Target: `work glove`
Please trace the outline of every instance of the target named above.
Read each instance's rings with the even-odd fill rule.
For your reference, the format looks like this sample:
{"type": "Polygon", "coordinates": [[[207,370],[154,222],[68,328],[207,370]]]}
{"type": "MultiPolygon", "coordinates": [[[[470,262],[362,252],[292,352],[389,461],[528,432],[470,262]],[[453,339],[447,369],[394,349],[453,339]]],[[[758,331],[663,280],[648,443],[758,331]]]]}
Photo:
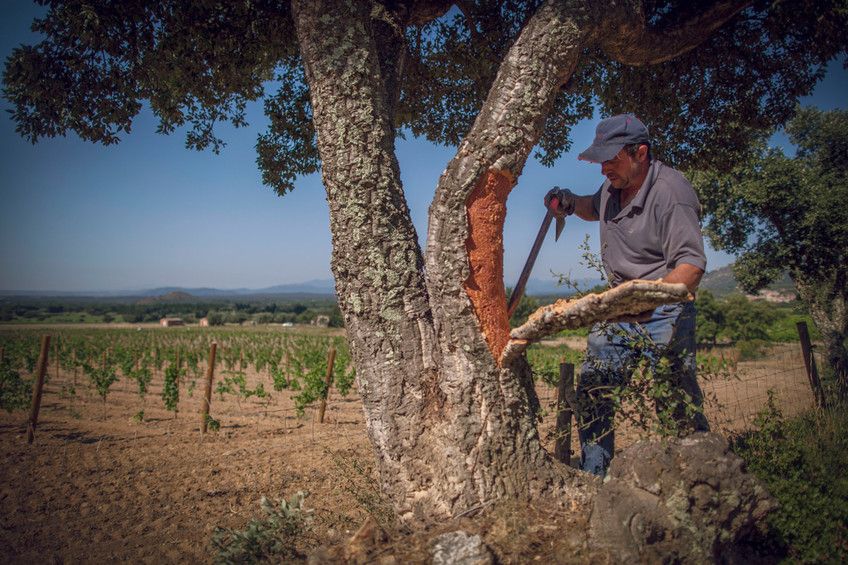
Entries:
{"type": "Polygon", "coordinates": [[[553,212],[560,217],[570,215],[574,213],[576,202],[576,195],[569,190],[555,186],[547,192],[544,198],[544,203],[546,208],[550,208],[550,202],[555,196],[559,202],[558,208],[553,212]]]}

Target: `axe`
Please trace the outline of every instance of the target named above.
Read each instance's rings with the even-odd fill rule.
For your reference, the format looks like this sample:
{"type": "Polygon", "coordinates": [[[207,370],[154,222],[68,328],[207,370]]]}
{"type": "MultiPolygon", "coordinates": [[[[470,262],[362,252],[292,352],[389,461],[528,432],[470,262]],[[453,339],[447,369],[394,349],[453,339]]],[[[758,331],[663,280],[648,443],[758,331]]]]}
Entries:
{"type": "MultiPolygon", "coordinates": [[[[509,319],[513,313],[524,293],[525,288],[539,251],[552,220],[554,217],[554,212],[559,206],[559,199],[555,197],[550,199],[548,208],[518,281],[509,298],[507,306],[509,319]]],[[[555,237],[555,242],[559,237],[565,225],[565,218],[556,218],[555,237]]]]}

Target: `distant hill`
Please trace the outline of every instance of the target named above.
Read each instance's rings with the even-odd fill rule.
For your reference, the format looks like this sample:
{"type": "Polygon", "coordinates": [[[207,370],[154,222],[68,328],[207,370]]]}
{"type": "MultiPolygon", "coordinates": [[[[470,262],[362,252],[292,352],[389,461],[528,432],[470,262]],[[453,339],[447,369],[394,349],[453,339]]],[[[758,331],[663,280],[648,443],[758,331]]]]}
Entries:
{"type": "Polygon", "coordinates": [[[119,299],[150,298],[155,302],[162,297],[168,297],[169,302],[187,296],[192,302],[199,299],[220,298],[277,296],[281,295],[314,298],[330,298],[335,295],[334,279],[316,279],[300,283],[283,284],[257,289],[242,288],[232,289],[220,289],[208,287],[187,288],[183,287],[160,287],[149,289],[98,291],[42,291],[0,290],[0,297],[13,298],[107,298],[119,299]]]}
{"type": "Polygon", "coordinates": [[[735,292],[739,292],[738,285],[732,270],[732,264],[712,271],[705,273],[698,288],[702,290],[707,290],[716,296],[723,296],[735,292]]]}
{"type": "MultiPolygon", "coordinates": [[[[574,289],[567,286],[559,286],[553,278],[543,279],[530,278],[527,283],[525,293],[532,296],[568,296],[574,293],[574,289]]],[[[603,279],[582,278],[584,279],[576,279],[573,281],[582,292],[603,283],[603,279]]],[[[507,281],[508,286],[510,281],[507,281]]]]}
{"type": "MultiPolygon", "coordinates": [[[[714,295],[718,297],[727,295],[736,292],[743,293],[733,273],[732,264],[709,272],[704,275],[699,286],[700,289],[709,291],[714,295]]],[[[795,293],[794,286],[787,273],[781,279],[767,287],[768,289],[784,293],[795,293]]]]}
{"type": "Polygon", "coordinates": [[[141,305],[161,303],[184,303],[197,302],[197,297],[185,292],[176,291],[163,294],[158,296],[146,297],[135,302],[141,305]]]}

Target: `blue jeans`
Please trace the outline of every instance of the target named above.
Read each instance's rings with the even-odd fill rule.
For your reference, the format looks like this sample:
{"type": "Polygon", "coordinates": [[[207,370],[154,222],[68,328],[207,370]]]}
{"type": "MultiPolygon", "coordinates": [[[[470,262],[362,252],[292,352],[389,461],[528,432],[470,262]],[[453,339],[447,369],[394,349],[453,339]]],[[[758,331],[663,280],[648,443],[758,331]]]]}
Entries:
{"type": "Polygon", "coordinates": [[[696,378],[695,345],[695,308],[692,302],[662,305],[655,309],[648,321],[639,323],[616,323],[596,324],[589,333],[586,359],[582,366],[576,393],[579,436],[581,447],[581,469],[603,477],[614,454],[614,437],[613,420],[615,413],[614,399],[609,396],[612,389],[628,384],[639,361],[644,359],[656,379],[667,379],[670,391],[669,396],[656,403],[657,412],[669,413],[679,432],[704,431],[710,429],[700,409],[704,400],[696,378]],[[693,414],[687,408],[687,402],[700,408],[693,414]],[[665,358],[669,364],[660,363],[665,358]]]}

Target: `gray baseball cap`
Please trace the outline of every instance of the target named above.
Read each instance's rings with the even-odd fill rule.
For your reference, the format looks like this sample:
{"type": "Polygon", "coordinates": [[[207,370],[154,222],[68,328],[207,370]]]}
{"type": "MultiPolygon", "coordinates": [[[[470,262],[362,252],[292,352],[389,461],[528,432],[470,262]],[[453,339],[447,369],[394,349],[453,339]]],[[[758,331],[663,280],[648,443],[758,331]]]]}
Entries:
{"type": "Polygon", "coordinates": [[[601,120],[596,129],[596,135],[591,146],[578,155],[577,159],[597,163],[602,163],[615,157],[624,146],[636,143],[650,143],[650,140],[647,127],[637,118],[631,114],[622,114],[601,120]]]}

